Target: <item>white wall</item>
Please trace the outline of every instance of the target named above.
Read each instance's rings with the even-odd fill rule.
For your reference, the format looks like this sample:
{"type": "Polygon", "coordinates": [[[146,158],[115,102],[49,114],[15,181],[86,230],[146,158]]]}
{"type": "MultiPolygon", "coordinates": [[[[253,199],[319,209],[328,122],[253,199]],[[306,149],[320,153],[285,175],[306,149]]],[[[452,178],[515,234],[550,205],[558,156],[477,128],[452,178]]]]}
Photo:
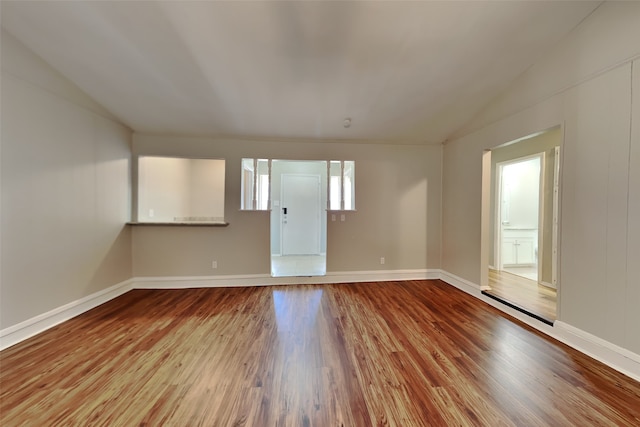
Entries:
{"type": "Polygon", "coordinates": [[[4,329],[119,283],[131,277],[131,243],[130,232],[125,225],[130,213],[130,131],[118,123],[102,108],[3,30],[1,52],[2,56],[1,131],[2,154],[1,177],[1,250],[0,329],[4,329]]]}
{"type": "Polygon", "coordinates": [[[379,144],[357,144],[316,142],[230,141],[201,138],[158,136],[133,134],[133,155],[167,155],[226,158],[225,220],[231,224],[225,228],[136,226],[133,232],[133,262],[135,277],[270,274],[270,232],[269,211],[240,211],[241,158],[265,158],[297,160],[320,160],[347,159],[356,161],[356,212],[346,212],[346,222],[327,222],[327,271],[332,272],[440,268],[440,230],[441,146],[395,146],[379,144]],[[218,268],[212,271],[210,262],[218,260],[218,268]],[[383,266],[379,262],[382,255],[387,259],[383,266]]]}
{"type": "Polygon", "coordinates": [[[640,51],[640,3],[605,3],[551,53],[516,81],[512,87],[477,117],[458,138],[447,143],[444,148],[443,183],[443,270],[480,285],[481,166],[483,150],[561,124],[564,130],[562,161],[561,229],[559,293],[559,320],[635,353],[640,354],[640,339],[637,328],[640,323],[640,286],[638,264],[640,257],[640,208],[637,201],[640,194],[639,127],[637,92],[633,112],[631,103],[632,83],[637,88],[640,51]]]}

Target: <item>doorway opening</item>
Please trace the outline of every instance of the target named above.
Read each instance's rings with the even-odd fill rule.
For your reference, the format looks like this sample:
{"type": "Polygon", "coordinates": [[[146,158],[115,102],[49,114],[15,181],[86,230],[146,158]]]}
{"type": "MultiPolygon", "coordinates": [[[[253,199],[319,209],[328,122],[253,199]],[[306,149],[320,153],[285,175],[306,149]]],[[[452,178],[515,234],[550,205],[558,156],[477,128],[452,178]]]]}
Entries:
{"type": "Polygon", "coordinates": [[[271,222],[271,275],[275,277],[302,276],[321,276],[326,274],[326,217],[327,195],[327,161],[317,161],[273,160],[271,167],[271,191],[272,199],[271,222]]]}
{"type": "Polygon", "coordinates": [[[558,314],[557,292],[558,284],[558,206],[561,127],[531,135],[487,150],[483,163],[483,293],[518,310],[549,324],[553,324],[558,314]]]}
{"type": "Polygon", "coordinates": [[[539,268],[542,263],[538,262],[540,222],[542,217],[540,213],[540,189],[543,184],[542,168],[544,160],[544,152],[535,155],[498,163],[496,167],[496,198],[497,202],[494,246],[495,250],[495,270],[503,271],[538,282],[539,275],[539,268]]]}

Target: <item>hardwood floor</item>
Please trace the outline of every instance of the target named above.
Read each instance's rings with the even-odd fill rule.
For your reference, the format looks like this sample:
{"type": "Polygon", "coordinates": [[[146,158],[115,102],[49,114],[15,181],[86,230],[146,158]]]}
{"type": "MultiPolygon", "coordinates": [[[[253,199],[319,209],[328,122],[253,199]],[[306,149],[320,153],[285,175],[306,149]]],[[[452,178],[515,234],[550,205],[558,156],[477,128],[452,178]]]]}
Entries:
{"type": "Polygon", "coordinates": [[[0,425],[5,426],[346,426],[447,426],[454,425],[503,426],[640,426],[640,384],[520,323],[508,320],[501,312],[438,280],[337,285],[165,290],[134,290],[95,309],[0,353],[0,425]]]}
{"type": "Polygon", "coordinates": [[[274,277],[311,276],[322,276],[326,274],[326,255],[288,255],[283,256],[271,256],[271,272],[274,277]]]}
{"type": "Polygon", "coordinates": [[[557,295],[556,290],[544,286],[538,285],[535,281],[506,272],[489,269],[489,285],[492,289],[485,293],[496,296],[543,318],[551,323],[557,319],[557,295]]]}

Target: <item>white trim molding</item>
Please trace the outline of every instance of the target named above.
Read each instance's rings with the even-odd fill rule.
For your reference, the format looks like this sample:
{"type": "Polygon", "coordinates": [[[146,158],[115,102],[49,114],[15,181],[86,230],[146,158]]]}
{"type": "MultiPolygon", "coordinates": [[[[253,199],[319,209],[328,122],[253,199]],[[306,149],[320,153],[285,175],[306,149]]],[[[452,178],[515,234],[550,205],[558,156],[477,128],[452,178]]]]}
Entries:
{"type": "Polygon", "coordinates": [[[547,287],[551,289],[557,289],[555,285],[551,283],[543,281],[542,280],[539,284],[543,286],[547,287]]]}
{"type": "Polygon", "coordinates": [[[217,287],[235,287],[304,284],[324,284],[391,281],[440,279],[440,270],[416,269],[417,270],[385,270],[363,271],[329,272],[325,276],[291,277],[273,277],[267,274],[241,275],[203,276],[169,277],[136,277],[132,279],[133,289],[171,289],[217,287]]]}
{"type": "Polygon", "coordinates": [[[72,318],[113,299],[127,292],[132,289],[132,280],[130,279],[54,309],[4,329],[0,330],[0,351],[27,339],[72,318]]]}
{"type": "Polygon", "coordinates": [[[558,320],[551,326],[482,294],[481,286],[445,271],[441,271],[440,279],[445,282],[483,301],[501,311],[537,330],[577,350],[634,379],[640,382],[640,355],[634,353],[568,324],[558,320]]]}
{"type": "Polygon", "coordinates": [[[449,284],[461,290],[477,297],[481,295],[481,291],[486,290],[490,290],[490,287],[483,287],[479,285],[465,279],[440,269],[440,274],[439,278],[449,284]]]}
{"type": "Polygon", "coordinates": [[[585,354],[640,382],[640,355],[618,346],[564,322],[560,321],[556,321],[554,325],[558,330],[559,339],[572,347],[585,354]]]}

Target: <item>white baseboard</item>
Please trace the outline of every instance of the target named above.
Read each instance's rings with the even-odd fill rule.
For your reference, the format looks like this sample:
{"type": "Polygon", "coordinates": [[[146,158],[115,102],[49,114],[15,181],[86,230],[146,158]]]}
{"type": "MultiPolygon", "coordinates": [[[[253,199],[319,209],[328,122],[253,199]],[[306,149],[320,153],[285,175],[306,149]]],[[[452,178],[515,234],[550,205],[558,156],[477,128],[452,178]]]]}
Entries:
{"type": "Polygon", "coordinates": [[[253,286],[285,285],[292,284],[322,284],[389,281],[437,279],[441,276],[438,270],[418,269],[420,270],[388,270],[366,271],[329,272],[324,276],[294,277],[272,277],[266,274],[242,275],[210,276],[162,277],[136,277],[132,279],[134,289],[173,289],[207,287],[230,287],[253,286]]]}
{"type": "Polygon", "coordinates": [[[7,328],[0,330],[0,350],[7,348],[85,312],[125,293],[132,289],[132,282],[130,279],[57,308],[7,328]]]}
{"type": "Polygon", "coordinates": [[[560,321],[555,321],[553,327],[482,294],[481,286],[445,271],[441,271],[441,280],[481,300],[503,312],[577,350],[640,382],[640,355],[634,353],[568,324],[560,321]]]}
{"type": "Polygon", "coordinates": [[[540,285],[553,289],[556,289],[556,286],[553,284],[546,282],[542,281],[541,283],[540,281],[540,285]]]}
{"type": "Polygon", "coordinates": [[[640,355],[618,346],[566,323],[561,321],[556,321],[554,325],[558,330],[558,334],[563,338],[562,341],[583,353],[613,368],[640,382],[640,355]]]}
{"type": "Polygon", "coordinates": [[[477,297],[481,295],[482,287],[481,286],[462,278],[446,271],[440,269],[440,279],[453,286],[465,292],[477,297]]]}

